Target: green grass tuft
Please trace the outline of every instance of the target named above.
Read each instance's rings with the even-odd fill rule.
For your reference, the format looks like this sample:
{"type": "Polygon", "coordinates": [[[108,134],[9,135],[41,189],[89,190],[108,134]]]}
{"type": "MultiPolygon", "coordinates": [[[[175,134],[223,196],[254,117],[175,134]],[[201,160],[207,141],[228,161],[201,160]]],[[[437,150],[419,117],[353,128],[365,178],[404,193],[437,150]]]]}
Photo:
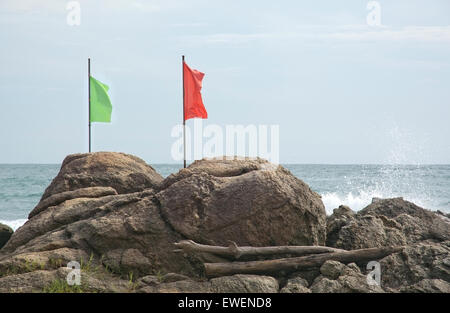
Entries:
{"type": "Polygon", "coordinates": [[[48,286],[44,287],[43,292],[46,293],[82,293],[86,292],[81,285],[76,285],[70,286],[65,280],[61,279],[54,279],[48,286]]]}

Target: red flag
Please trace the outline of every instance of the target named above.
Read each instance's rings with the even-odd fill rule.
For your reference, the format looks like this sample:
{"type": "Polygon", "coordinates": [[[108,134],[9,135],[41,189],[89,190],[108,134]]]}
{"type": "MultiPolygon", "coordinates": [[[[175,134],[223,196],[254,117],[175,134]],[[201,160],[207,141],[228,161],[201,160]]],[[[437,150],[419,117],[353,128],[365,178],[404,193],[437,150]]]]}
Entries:
{"type": "Polygon", "coordinates": [[[184,90],[184,120],[186,120],[197,117],[205,119],[207,118],[207,113],[202,100],[201,93],[202,84],[202,80],[205,74],[189,67],[184,61],[183,63],[183,68],[184,90]]]}

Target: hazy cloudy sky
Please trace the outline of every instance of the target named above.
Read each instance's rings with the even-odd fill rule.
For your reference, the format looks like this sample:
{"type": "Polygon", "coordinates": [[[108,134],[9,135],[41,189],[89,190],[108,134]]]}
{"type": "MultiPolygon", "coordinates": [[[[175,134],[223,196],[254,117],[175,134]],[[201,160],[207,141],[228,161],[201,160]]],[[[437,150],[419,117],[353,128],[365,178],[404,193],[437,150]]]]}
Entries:
{"type": "Polygon", "coordinates": [[[81,0],[81,26],[67,25],[66,0],[0,0],[0,163],[59,163],[67,154],[87,151],[87,58],[92,57],[92,76],[109,85],[113,108],[113,123],[93,125],[93,151],[120,151],[135,154],[150,163],[171,163],[172,127],[182,120],[181,68],[180,57],[185,54],[189,65],[206,73],[203,89],[204,101],[210,118],[203,125],[252,124],[278,124],[280,131],[280,163],[450,163],[450,1],[380,0],[382,27],[367,26],[367,1],[359,0],[346,1],[176,0],[81,0]]]}

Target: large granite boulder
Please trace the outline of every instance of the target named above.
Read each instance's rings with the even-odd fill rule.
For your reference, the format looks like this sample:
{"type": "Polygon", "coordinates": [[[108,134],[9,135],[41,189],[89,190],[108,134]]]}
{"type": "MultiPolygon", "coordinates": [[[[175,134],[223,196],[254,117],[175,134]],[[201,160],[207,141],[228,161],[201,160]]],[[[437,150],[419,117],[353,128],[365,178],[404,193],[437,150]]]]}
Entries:
{"type": "Polygon", "coordinates": [[[257,159],[247,161],[207,160],[197,161],[187,168],[174,175],[169,176],[162,184],[165,188],[156,195],[164,218],[178,232],[186,237],[202,243],[227,245],[231,239],[239,245],[265,246],[270,245],[321,245],[325,244],[326,216],[323,204],[319,195],[281,166],[276,166],[264,160],[257,159]]]}
{"type": "Polygon", "coordinates": [[[135,156],[123,153],[107,152],[98,152],[94,153],[74,154],[66,157],[63,162],[60,171],[45,191],[41,199],[43,200],[49,197],[63,192],[76,190],[81,188],[94,187],[111,187],[119,194],[141,191],[149,188],[156,189],[162,181],[163,177],[141,159],[135,156]]]}

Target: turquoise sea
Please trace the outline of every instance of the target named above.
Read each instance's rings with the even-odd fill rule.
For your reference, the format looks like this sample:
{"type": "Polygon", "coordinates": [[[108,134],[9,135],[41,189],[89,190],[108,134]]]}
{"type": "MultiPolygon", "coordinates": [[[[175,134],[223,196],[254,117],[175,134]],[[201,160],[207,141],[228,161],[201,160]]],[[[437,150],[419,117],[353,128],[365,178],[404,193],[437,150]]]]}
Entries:
{"type": "MultiPolygon", "coordinates": [[[[322,165],[284,164],[293,174],[310,185],[312,189],[321,194],[324,203],[328,214],[341,204],[346,204],[354,210],[360,210],[371,202],[372,197],[378,197],[382,198],[400,196],[425,208],[450,213],[450,165],[322,165]]],[[[8,225],[15,229],[21,226],[26,220],[28,214],[38,202],[44,190],[58,173],[60,164],[50,165],[22,164],[18,165],[0,164],[0,222],[8,225]]],[[[153,166],[161,175],[166,176],[181,169],[181,165],[161,164],[154,164],[153,166]]]]}

